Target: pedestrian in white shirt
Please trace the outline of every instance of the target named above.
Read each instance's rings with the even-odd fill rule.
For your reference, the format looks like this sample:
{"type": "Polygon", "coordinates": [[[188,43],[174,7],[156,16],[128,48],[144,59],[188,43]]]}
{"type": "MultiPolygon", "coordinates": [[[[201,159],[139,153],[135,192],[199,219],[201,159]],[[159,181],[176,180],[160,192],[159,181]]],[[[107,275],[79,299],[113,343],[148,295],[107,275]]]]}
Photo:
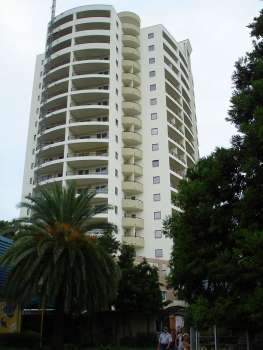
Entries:
{"type": "Polygon", "coordinates": [[[167,327],[164,327],[163,331],[160,333],[159,338],[159,350],[165,350],[169,349],[172,342],[172,337],[170,333],[168,331],[167,327]]]}

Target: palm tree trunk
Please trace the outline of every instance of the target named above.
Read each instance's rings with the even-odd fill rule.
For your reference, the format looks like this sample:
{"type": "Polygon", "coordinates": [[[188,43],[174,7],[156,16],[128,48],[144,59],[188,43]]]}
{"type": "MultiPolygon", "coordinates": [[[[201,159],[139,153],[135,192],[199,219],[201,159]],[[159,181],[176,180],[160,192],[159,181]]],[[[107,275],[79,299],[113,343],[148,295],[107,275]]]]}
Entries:
{"type": "Polygon", "coordinates": [[[63,350],[64,348],[64,323],[65,319],[64,314],[64,298],[60,296],[59,298],[58,296],[58,302],[56,303],[56,307],[54,319],[53,331],[52,344],[51,349],[54,350],[63,350]]]}

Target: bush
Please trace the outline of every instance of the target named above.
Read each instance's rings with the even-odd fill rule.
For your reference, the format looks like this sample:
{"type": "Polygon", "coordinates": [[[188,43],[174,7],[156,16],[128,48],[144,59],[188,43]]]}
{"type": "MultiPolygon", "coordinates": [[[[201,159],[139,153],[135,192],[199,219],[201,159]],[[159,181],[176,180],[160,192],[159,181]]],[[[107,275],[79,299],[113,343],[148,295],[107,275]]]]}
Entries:
{"type": "Polygon", "coordinates": [[[15,334],[1,334],[0,337],[0,342],[2,346],[8,345],[8,347],[19,348],[28,348],[32,349],[37,348],[39,347],[39,343],[40,337],[39,333],[33,332],[23,332],[25,333],[15,334]]]}

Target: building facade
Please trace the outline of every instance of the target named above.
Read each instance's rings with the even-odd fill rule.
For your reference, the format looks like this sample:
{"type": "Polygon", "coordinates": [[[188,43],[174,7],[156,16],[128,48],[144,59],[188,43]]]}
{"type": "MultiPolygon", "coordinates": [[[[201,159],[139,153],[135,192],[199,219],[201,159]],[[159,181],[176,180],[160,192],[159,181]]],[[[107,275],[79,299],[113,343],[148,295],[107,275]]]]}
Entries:
{"type": "MultiPolygon", "coordinates": [[[[75,181],[80,191],[88,187],[96,191],[95,203],[109,203],[114,208],[106,214],[99,216],[95,220],[106,220],[118,226],[117,238],[121,241],[135,246],[138,257],[168,261],[172,242],[162,234],[162,220],[174,210],[180,210],[172,205],[171,196],[176,193],[179,181],[184,177],[187,167],[191,167],[198,159],[198,148],[193,81],[190,62],[191,46],[188,40],[177,42],[162,25],[140,28],[140,18],[132,12],[117,13],[112,6],[100,5],[89,5],[71,9],[57,16],[48,25],[47,40],[45,53],[37,56],[32,97],[23,185],[23,198],[34,191],[39,186],[48,186],[55,182],[65,184],[71,180],[75,181]]],[[[22,211],[20,215],[28,215],[22,211]]]]}

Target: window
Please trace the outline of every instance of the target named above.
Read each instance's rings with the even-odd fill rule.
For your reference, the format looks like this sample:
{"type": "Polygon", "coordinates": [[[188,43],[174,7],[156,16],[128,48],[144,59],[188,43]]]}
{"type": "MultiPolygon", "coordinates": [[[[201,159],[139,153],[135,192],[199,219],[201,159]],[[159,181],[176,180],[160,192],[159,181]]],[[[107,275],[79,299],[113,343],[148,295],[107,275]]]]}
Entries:
{"type": "Polygon", "coordinates": [[[157,98],[154,98],[150,99],[150,105],[156,105],[157,103],[157,98]]]}
{"type": "Polygon", "coordinates": [[[44,63],[44,60],[41,60],[41,65],[45,64],[44,63]]]}
{"type": "Polygon", "coordinates": [[[160,182],[160,176],[154,176],[153,179],[153,184],[159,184],[160,182]]]}
{"type": "Polygon", "coordinates": [[[118,50],[119,52],[117,45],[116,47],[116,51],[118,54],[118,50]]]}
{"type": "Polygon", "coordinates": [[[150,39],[154,38],[154,33],[148,33],[148,39],[150,39]]]}
{"type": "Polygon", "coordinates": [[[160,193],[155,193],[157,194],[153,194],[153,201],[160,201],[161,195],[160,197],[160,193]]]}
{"type": "Polygon", "coordinates": [[[36,135],[34,135],[34,142],[36,139],[36,135]]]}
{"type": "Polygon", "coordinates": [[[38,99],[37,97],[38,101],[40,100],[40,96],[38,94],[38,99]]]}
{"type": "Polygon", "coordinates": [[[116,79],[118,82],[118,74],[116,74],[116,79]]]}
{"type": "Polygon", "coordinates": [[[119,170],[115,169],[115,177],[118,177],[118,171],[119,170]]]}
{"type": "Polygon", "coordinates": [[[149,45],[148,47],[148,51],[154,51],[155,47],[154,45],[149,45]]]}
{"type": "Polygon", "coordinates": [[[152,163],[152,167],[159,167],[159,160],[153,160],[152,163]]]}
{"type": "Polygon", "coordinates": [[[116,87],[116,91],[115,89],[116,92],[117,97],[118,95],[118,89],[116,87]]]}
{"type": "Polygon", "coordinates": [[[163,256],[163,250],[161,249],[155,249],[155,257],[158,258],[162,258],[163,256]]]}
{"type": "Polygon", "coordinates": [[[30,184],[32,184],[32,178],[30,178],[30,184]]]}
{"type": "Polygon", "coordinates": [[[115,159],[118,159],[118,152],[115,152],[115,159]]]}
{"type": "Polygon", "coordinates": [[[159,150],[159,145],[157,142],[156,144],[152,144],[152,151],[156,151],[159,150]]]}
{"type": "Polygon", "coordinates": [[[39,88],[41,88],[41,82],[39,85],[39,88]]]}
{"type": "Polygon", "coordinates": [[[161,218],[161,211],[156,211],[158,212],[154,212],[154,220],[160,220],[161,218]]]}
{"type": "Polygon", "coordinates": [[[115,187],[115,195],[118,195],[118,189],[119,188],[115,187]]]}
{"type": "Polygon", "coordinates": [[[160,239],[158,238],[162,238],[162,231],[160,230],[155,230],[154,232],[155,238],[160,239]]]}
{"type": "Polygon", "coordinates": [[[116,65],[118,68],[118,60],[116,60],[116,65]]]}
{"type": "Polygon", "coordinates": [[[156,84],[150,84],[150,91],[155,91],[156,89],[156,84]]]}
{"type": "Polygon", "coordinates": [[[116,206],[114,207],[115,213],[116,214],[118,214],[118,207],[116,206]]]}
{"type": "Polygon", "coordinates": [[[115,107],[118,112],[118,104],[115,104],[115,107]]]}
{"type": "Polygon", "coordinates": [[[158,128],[152,128],[151,131],[151,135],[158,135],[158,128]]]}
{"type": "Polygon", "coordinates": [[[118,142],[118,135],[115,135],[115,140],[117,144],[118,142]]]}
{"type": "Polygon", "coordinates": [[[118,29],[119,25],[119,24],[116,20],[116,25],[118,29]]]}
{"type": "Polygon", "coordinates": [[[154,70],[150,70],[152,71],[149,71],[149,77],[155,77],[156,76],[156,72],[154,70]]]}
{"type": "Polygon", "coordinates": [[[118,125],[118,119],[115,119],[115,123],[117,127],[118,125]]]}
{"type": "Polygon", "coordinates": [[[151,113],[151,120],[156,120],[157,118],[157,113],[151,113]]]}
{"type": "Polygon", "coordinates": [[[116,33],[116,38],[118,41],[119,38],[118,33],[116,33]]]}
{"type": "Polygon", "coordinates": [[[155,58],[153,57],[151,58],[149,58],[149,64],[154,64],[155,62],[155,58]]]}

